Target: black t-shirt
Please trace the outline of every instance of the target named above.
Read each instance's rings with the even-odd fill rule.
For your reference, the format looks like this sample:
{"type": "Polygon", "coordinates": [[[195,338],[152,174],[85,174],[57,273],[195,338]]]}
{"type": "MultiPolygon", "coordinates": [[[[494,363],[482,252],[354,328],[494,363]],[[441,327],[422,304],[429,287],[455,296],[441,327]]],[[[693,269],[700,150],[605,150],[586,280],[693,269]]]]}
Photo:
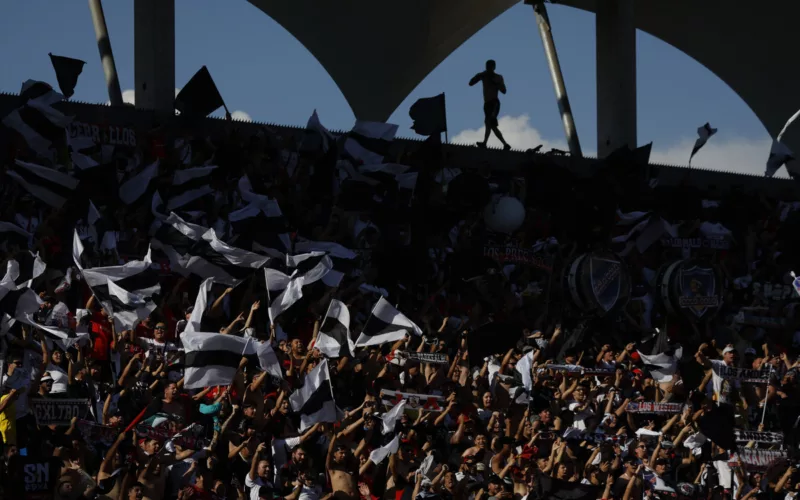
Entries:
{"type": "Polygon", "coordinates": [[[9,460],[8,472],[16,479],[8,486],[12,494],[8,497],[20,500],[52,500],[55,486],[60,475],[63,464],[62,459],[52,458],[16,456],[9,460]]]}

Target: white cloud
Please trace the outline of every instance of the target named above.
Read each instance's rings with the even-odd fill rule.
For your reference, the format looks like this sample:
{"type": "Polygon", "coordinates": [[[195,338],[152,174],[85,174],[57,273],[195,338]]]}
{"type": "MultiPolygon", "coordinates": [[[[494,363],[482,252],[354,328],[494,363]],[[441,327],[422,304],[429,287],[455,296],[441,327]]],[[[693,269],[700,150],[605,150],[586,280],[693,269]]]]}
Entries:
{"type": "Polygon", "coordinates": [[[238,121],[252,122],[252,119],[250,115],[244,111],[240,110],[237,110],[233,112],[232,111],[231,116],[233,120],[238,121]]]}
{"type": "Polygon", "coordinates": [[[124,103],[131,104],[135,104],[135,90],[131,89],[127,89],[122,92],[122,98],[124,103]]]}
{"type": "MultiPolygon", "coordinates": [[[[542,153],[554,148],[567,151],[566,141],[555,141],[544,139],[538,131],[530,123],[530,117],[526,114],[514,117],[507,115],[500,117],[498,121],[499,128],[505,139],[514,149],[527,150],[543,144],[542,153]]],[[[477,142],[482,142],[484,138],[485,127],[463,130],[452,138],[451,142],[456,143],[473,145],[477,142]]],[[[500,141],[492,134],[487,144],[491,147],[502,147],[500,141]]]]}
{"type": "MultiPolygon", "coordinates": [[[[701,169],[718,170],[741,173],[763,175],[772,139],[722,138],[718,136],[714,137],[698,152],[693,160],[693,167],[701,169]]],[[[515,149],[526,150],[543,144],[542,153],[554,148],[566,151],[568,147],[565,140],[551,140],[542,137],[538,130],[531,125],[529,116],[525,114],[518,116],[503,115],[499,120],[499,128],[507,142],[515,149]]],[[[652,163],[674,165],[687,165],[689,156],[695,141],[695,137],[686,137],[664,147],[655,142],[651,158],[652,163]]],[[[483,140],[485,128],[463,130],[452,138],[452,143],[473,144],[483,140]]],[[[500,147],[501,143],[492,135],[489,141],[489,146],[500,147]]],[[[787,177],[784,168],[776,177],[787,177]]],[[[588,150],[583,152],[588,156],[597,154],[588,150]]]]}
{"type": "MultiPolygon", "coordinates": [[[[692,161],[692,167],[702,169],[717,170],[747,174],[763,175],[772,142],[769,137],[762,139],[734,138],[726,138],[712,137],[708,142],[695,156],[692,161]]],[[[676,165],[687,165],[690,154],[696,138],[684,138],[666,148],[659,148],[656,144],[650,158],[653,163],[676,165]]],[[[777,177],[788,177],[783,169],[777,177]]]]}

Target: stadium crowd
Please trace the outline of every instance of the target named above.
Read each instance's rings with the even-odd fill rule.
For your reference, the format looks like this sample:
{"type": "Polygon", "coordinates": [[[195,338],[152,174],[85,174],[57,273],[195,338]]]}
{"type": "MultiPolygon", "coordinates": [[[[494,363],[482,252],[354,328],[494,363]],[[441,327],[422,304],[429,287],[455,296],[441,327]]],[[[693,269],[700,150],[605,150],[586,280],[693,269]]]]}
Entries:
{"type": "MultiPolygon", "coordinates": [[[[589,180],[547,165],[547,156],[534,156],[516,172],[458,168],[433,138],[411,151],[381,152],[360,133],[337,137],[314,125],[301,142],[268,129],[228,122],[224,134],[207,135],[201,123],[183,119],[137,132],[137,146],[113,147],[88,141],[52,112],[45,115],[57,132],[44,148],[20,127],[1,128],[0,223],[2,367],[0,497],[19,499],[363,499],[640,499],[644,498],[787,499],[797,497],[800,318],[794,280],[800,203],[739,191],[660,186],[631,172],[632,155],[614,155],[589,180]],[[525,220],[503,229],[507,219],[518,206],[524,206],[525,220]]],[[[44,97],[47,90],[22,98],[21,109],[44,97]]]]}

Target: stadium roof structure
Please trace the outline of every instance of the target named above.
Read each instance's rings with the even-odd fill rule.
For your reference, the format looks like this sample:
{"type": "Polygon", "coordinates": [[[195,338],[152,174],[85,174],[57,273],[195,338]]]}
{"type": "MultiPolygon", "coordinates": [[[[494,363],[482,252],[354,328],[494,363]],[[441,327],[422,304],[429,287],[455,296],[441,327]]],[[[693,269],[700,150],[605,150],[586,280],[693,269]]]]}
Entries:
{"type": "MultiPolygon", "coordinates": [[[[312,53],[332,77],[359,118],[384,121],[426,76],[465,41],[520,0],[339,0],[328,2],[313,0],[247,0],[279,23],[312,53]]],[[[800,106],[800,69],[793,61],[795,24],[800,20],[800,2],[793,0],[766,0],[756,3],[739,0],[635,0],[635,27],[679,49],[709,69],[734,90],[750,107],[774,138],[785,122],[800,106]]],[[[555,3],[595,12],[601,2],[619,2],[624,0],[559,0],[555,3]]],[[[800,151],[800,131],[789,131],[784,140],[794,151],[800,151]]],[[[555,33],[556,42],[571,35],[568,30],[555,33]]],[[[531,29],[537,28],[531,12],[531,29]]]]}

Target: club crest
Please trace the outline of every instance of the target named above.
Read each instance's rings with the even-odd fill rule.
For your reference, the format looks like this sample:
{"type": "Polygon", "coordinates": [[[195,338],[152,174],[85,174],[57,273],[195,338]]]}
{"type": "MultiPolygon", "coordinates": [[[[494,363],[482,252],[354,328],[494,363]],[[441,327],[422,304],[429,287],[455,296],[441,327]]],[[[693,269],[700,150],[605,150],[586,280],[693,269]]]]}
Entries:
{"type": "Polygon", "coordinates": [[[681,269],[679,273],[679,292],[678,303],[681,308],[687,309],[699,318],[703,317],[709,309],[718,307],[720,303],[716,288],[716,274],[712,268],[706,268],[695,266],[685,269],[681,269]]]}
{"type": "Polygon", "coordinates": [[[608,312],[615,306],[620,295],[621,285],[621,262],[600,257],[590,256],[590,281],[594,297],[597,302],[604,311],[608,312]]]}

